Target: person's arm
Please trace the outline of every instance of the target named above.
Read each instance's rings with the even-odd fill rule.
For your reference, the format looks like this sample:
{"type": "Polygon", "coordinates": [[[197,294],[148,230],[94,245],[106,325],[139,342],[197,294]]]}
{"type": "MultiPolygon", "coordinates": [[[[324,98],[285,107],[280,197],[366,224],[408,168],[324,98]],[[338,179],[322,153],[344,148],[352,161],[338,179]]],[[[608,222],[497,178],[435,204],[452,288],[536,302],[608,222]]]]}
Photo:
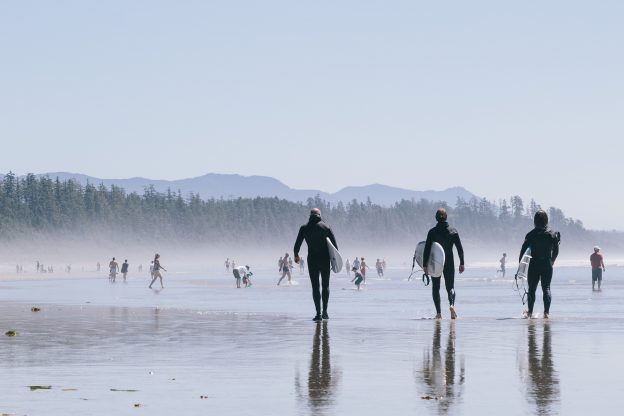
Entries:
{"type": "Polygon", "coordinates": [[[432,237],[432,233],[430,230],[427,235],[425,246],[423,254],[423,270],[426,275],[427,271],[427,266],[431,251],[431,249],[433,241],[432,237]]]}
{"type": "Polygon", "coordinates": [[[305,230],[305,226],[301,226],[297,236],[293,251],[296,263],[299,263],[300,258],[299,256],[299,252],[304,239],[305,230]]]}
{"type": "Polygon", "coordinates": [[[456,247],[460,261],[459,272],[462,274],[465,268],[464,263],[464,252],[458,232],[455,235],[454,243],[456,247]]]}

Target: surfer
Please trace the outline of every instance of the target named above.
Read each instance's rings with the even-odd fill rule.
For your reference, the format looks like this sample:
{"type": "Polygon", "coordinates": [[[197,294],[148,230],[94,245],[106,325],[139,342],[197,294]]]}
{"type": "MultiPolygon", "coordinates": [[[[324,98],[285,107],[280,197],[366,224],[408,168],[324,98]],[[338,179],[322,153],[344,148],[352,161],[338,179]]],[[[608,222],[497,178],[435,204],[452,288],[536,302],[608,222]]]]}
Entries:
{"type": "Polygon", "coordinates": [[[597,281],[599,292],[601,289],[602,273],[606,270],[604,265],[603,256],[600,252],[600,247],[596,246],[594,248],[594,253],[591,254],[590,259],[591,266],[592,270],[592,290],[595,290],[595,285],[597,281]]]}
{"type": "Polygon", "coordinates": [[[505,253],[503,253],[503,254],[500,260],[499,259],[500,265],[500,270],[497,270],[497,272],[501,272],[503,278],[505,277],[506,267],[505,269],[506,263],[506,258],[507,254],[505,253]]]}
{"type": "Polygon", "coordinates": [[[119,269],[118,263],[116,261],[114,256],[109,264],[109,279],[111,283],[115,283],[116,275],[118,273],[119,269]]]}
{"type": "Polygon", "coordinates": [[[519,261],[521,261],[526,250],[530,247],[532,257],[528,271],[527,281],[529,286],[528,297],[528,309],[524,314],[525,319],[533,317],[533,309],[536,298],[537,285],[541,282],[544,306],[544,318],[548,318],[551,301],[551,293],[550,288],[553,272],[553,265],[559,253],[560,233],[554,231],[548,227],[548,216],[546,212],[540,209],[535,213],[534,220],[534,224],[535,228],[529,232],[526,236],[520,252],[519,261]]]}
{"type": "Polygon", "coordinates": [[[291,268],[289,262],[289,256],[286,252],[279,266],[279,271],[282,272],[282,275],[277,283],[278,287],[284,278],[284,277],[288,276],[288,283],[292,285],[291,278],[291,268]]]}
{"type": "Polygon", "coordinates": [[[159,260],[160,256],[159,254],[155,254],[155,257],[153,263],[153,269],[152,280],[149,286],[150,290],[151,289],[153,284],[156,280],[157,278],[160,279],[161,289],[164,288],[163,284],[163,280],[162,276],[160,272],[160,269],[167,270],[160,264],[159,260]]]}
{"type": "MultiPolygon", "coordinates": [[[[423,264],[427,265],[431,253],[431,249],[433,242],[437,242],[443,247],[445,254],[445,259],[443,273],[449,304],[451,319],[456,319],[455,302],[454,278],[455,274],[453,250],[452,249],[454,244],[460,260],[459,271],[460,274],[464,272],[464,251],[457,230],[449,226],[447,219],[447,214],[445,208],[439,208],[435,215],[437,225],[428,232],[423,255],[423,264]]],[[[432,295],[436,311],[436,319],[441,319],[440,291],[441,283],[441,277],[437,278],[432,278],[432,295]]],[[[428,274],[427,268],[425,265],[423,273],[428,274]]]]}
{"type": "Polygon", "coordinates": [[[126,279],[128,271],[129,264],[127,258],[122,265],[121,270],[121,272],[123,276],[124,282],[126,282],[126,279]]]}
{"type": "Polygon", "coordinates": [[[300,227],[294,247],[294,259],[297,264],[300,260],[299,253],[302,244],[305,239],[308,247],[307,265],[312,287],[312,293],[316,311],[316,314],[313,320],[317,322],[323,319],[329,319],[327,311],[329,298],[330,264],[330,258],[327,240],[329,238],[334,247],[338,248],[334,235],[331,229],[321,218],[321,211],[317,208],[313,208],[310,213],[308,223],[300,227]],[[322,295],[319,286],[319,274],[321,279],[322,295]],[[321,312],[321,297],[322,299],[322,315],[321,312]]]}

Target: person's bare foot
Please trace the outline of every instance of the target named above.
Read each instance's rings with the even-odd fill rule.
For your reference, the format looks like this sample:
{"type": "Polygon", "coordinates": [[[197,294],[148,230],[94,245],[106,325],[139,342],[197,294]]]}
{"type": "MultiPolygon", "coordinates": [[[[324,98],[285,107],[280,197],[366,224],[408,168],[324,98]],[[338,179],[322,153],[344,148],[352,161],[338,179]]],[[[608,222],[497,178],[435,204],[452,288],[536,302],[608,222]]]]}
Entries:
{"type": "Polygon", "coordinates": [[[532,313],[530,313],[526,310],[524,310],[522,314],[522,319],[531,319],[532,317],[532,313]]]}
{"type": "Polygon", "coordinates": [[[442,319],[442,317],[441,313],[440,313],[436,314],[436,315],[434,319],[442,319]]]}
{"type": "Polygon", "coordinates": [[[457,319],[458,316],[454,308],[454,306],[450,306],[451,319],[457,319]]]}
{"type": "Polygon", "coordinates": [[[545,319],[549,319],[549,313],[544,313],[543,319],[544,318],[545,319]]]}

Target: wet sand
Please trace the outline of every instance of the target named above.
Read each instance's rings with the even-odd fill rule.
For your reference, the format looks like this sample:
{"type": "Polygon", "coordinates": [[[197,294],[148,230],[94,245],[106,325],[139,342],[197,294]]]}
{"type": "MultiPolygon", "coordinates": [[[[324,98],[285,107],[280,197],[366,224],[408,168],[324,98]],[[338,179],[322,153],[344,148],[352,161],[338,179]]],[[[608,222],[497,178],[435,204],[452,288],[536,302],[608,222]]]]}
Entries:
{"type": "MultiPolygon", "coordinates": [[[[323,415],[346,414],[441,414],[570,415],[619,411],[622,388],[619,382],[624,366],[619,354],[624,341],[623,285],[616,280],[623,272],[613,267],[605,276],[604,292],[592,293],[585,269],[558,268],[553,286],[553,320],[518,320],[522,306],[508,279],[487,279],[488,270],[471,270],[457,283],[458,321],[434,321],[429,289],[418,282],[405,282],[405,271],[389,271],[390,280],[370,280],[365,290],[356,292],[345,278],[333,278],[330,322],[313,324],[308,281],[296,273],[299,286],[276,287],[277,276],[259,271],[254,288],[236,290],[228,277],[168,276],[162,292],[147,290],[147,277],[131,278],[128,284],[109,285],[105,279],[5,282],[0,283],[0,330],[17,329],[18,337],[0,336],[0,413],[38,415],[93,414],[136,414],[155,415],[186,414],[253,415],[276,414],[323,415]],[[52,386],[50,390],[29,390],[30,385],[52,386]],[[31,312],[31,306],[40,306],[41,312],[31,312]]],[[[541,292],[535,309],[541,314],[541,292]]]]}

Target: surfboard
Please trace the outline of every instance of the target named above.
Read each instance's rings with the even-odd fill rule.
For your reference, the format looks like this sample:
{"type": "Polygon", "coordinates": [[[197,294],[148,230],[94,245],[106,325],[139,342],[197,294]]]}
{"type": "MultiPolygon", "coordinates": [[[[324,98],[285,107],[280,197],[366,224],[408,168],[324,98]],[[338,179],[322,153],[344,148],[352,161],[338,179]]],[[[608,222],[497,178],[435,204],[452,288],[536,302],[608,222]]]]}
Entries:
{"type": "MultiPolygon", "coordinates": [[[[428,271],[428,275],[432,277],[440,277],[443,273],[444,266],[445,260],[445,254],[442,246],[438,242],[433,242],[431,247],[431,251],[427,267],[428,271]]],[[[423,259],[425,246],[426,242],[422,241],[417,244],[415,253],[416,261],[419,266],[424,269],[423,264],[423,259]]]]}
{"type": "Polygon", "coordinates": [[[531,258],[532,258],[531,253],[531,247],[528,247],[523,256],[520,262],[517,270],[516,277],[519,278],[527,279],[530,262],[531,258]]]}
{"type": "Polygon", "coordinates": [[[341,256],[339,252],[328,237],[326,237],[330,259],[331,264],[331,268],[334,273],[340,273],[342,269],[344,263],[341,256]]]}

